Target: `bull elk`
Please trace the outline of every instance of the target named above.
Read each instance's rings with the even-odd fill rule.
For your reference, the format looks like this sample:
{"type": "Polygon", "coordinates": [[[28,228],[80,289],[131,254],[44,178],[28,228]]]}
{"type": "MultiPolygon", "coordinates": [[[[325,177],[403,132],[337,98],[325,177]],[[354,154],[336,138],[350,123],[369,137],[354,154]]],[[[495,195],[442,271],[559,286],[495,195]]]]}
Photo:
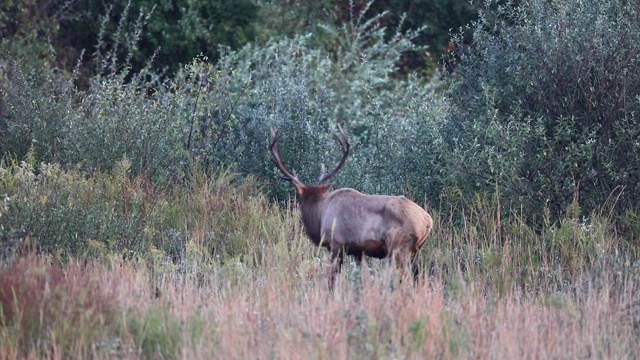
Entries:
{"type": "Polygon", "coordinates": [[[344,254],[354,256],[360,265],[364,255],[380,259],[390,257],[398,267],[405,269],[411,260],[416,275],[416,255],[432,228],[432,219],[426,211],[415,203],[403,196],[367,195],[350,188],[343,188],[330,192],[331,184],[325,185],[343,166],[349,154],[350,142],[339,126],[343,139],[335,135],[342,149],[342,158],[333,170],[326,175],[323,165],[321,174],[316,185],[308,186],[301,182],[295,174],[288,171],[282,163],[277,146],[278,130],[271,130],[270,149],[273,162],[282,174],[282,179],[291,182],[301,199],[301,209],[303,225],[308,236],[315,245],[325,247],[330,250],[333,267],[328,287],[333,288],[336,276],[340,272],[344,254]]]}

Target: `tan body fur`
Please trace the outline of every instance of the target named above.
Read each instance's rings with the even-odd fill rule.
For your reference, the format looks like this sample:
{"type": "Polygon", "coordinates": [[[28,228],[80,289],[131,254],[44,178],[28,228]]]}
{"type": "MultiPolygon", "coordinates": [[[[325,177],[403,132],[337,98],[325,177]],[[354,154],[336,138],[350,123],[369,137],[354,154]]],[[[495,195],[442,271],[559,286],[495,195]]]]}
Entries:
{"type": "Polygon", "coordinates": [[[363,253],[367,256],[382,258],[394,252],[400,255],[406,253],[413,253],[418,250],[431,230],[432,220],[428,213],[404,196],[366,195],[349,188],[344,188],[303,200],[302,206],[303,220],[308,235],[316,245],[320,245],[320,241],[324,239],[322,245],[330,249],[344,248],[348,255],[357,255],[363,253]]]}
{"type": "Polygon", "coordinates": [[[398,267],[406,266],[415,255],[432,229],[432,219],[426,211],[413,202],[403,196],[367,195],[350,188],[345,188],[330,192],[322,192],[323,187],[317,191],[302,191],[310,194],[299,194],[303,197],[301,206],[303,223],[308,236],[314,244],[324,246],[332,252],[332,258],[336,262],[332,276],[332,284],[341,264],[343,254],[355,256],[360,263],[362,255],[378,258],[392,257],[398,267]]]}

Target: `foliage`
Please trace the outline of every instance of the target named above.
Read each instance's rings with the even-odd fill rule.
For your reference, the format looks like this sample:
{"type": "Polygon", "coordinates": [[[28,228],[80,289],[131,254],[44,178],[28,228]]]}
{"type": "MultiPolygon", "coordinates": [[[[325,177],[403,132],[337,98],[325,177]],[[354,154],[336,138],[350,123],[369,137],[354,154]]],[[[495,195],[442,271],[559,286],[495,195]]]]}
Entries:
{"type": "Polygon", "coordinates": [[[69,83],[63,81],[53,73],[46,74],[45,79],[50,80],[43,82],[39,74],[29,73],[29,65],[19,67],[14,66],[8,77],[10,81],[9,88],[0,90],[5,105],[0,121],[0,149],[3,155],[11,155],[22,158],[26,155],[31,147],[37,150],[38,154],[48,161],[55,161],[59,159],[60,142],[64,135],[66,126],[65,115],[73,99],[69,83]],[[58,97],[52,95],[58,93],[58,97]]]}
{"type": "Polygon", "coordinates": [[[99,244],[109,251],[123,252],[148,250],[155,232],[162,232],[164,228],[163,219],[156,209],[162,206],[155,201],[151,189],[145,189],[141,178],[132,183],[128,178],[128,162],[123,162],[115,170],[113,175],[99,174],[92,178],[86,178],[76,171],[66,172],[57,165],[40,164],[36,170],[33,164],[24,162],[2,168],[0,191],[7,199],[7,210],[0,220],[2,224],[1,242],[5,257],[35,247],[40,251],[47,253],[54,253],[64,257],[78,255],[99,244]]]}
{"type": "Polygon", "coordinates": [[[636,207],[640,170],[636,161],[629,161],[640,156],[638,115],[640,111],[640,44],[636,40],[640,35],[640,15],[636,1],[594,1],[571,2],[532,0],[518,5],[508,4],[490,11],[490,1],[472,27],[474,44],[465,48],[460,36],[457,41],[459,64],[448,95],[453,102],[444,137],[450,150],[447,165],[453,174],[451,180],[466,192],[485,191],[499,186],[504,199],[524,204],[525,212],[542,217],[542,209],[548,208],[553,216],[563,212],[577,194],[585,215],[608,200],[609,206],[636,207]]]}
{"type": "MultiPolygon", "coordinates": [[[[424,183],[431,170],[429,166],[435,162],[429,148],[438,134],[432,130],[445,105],[432,94],[433,89],[412,76],[405,81],[395,81],[392,75],[403,52],[418,49],[412,42],[418,32],[397,32],[387,41],[387,31],[377,25],[378,17],[368,20],[361,16],[340,28],[324,27],[336,43],[331,52],[311,46],[307,35],[271,42],[262,47],[247,46],[239,51],[226,53],[215,66],[204,57],[196,59],[172,78],[163,80],[148,67],[134,73],[128,68],[146,18],[140,18],[131,26],[123,26],[114,37],[118,42],[111,46],[101,39],[94,55],[98,67],[97,75],[88,80],[88,90],[82,91],[69,82],[61,82],[54,71],[46,82],[41,83],[17,70],[11,74],[11,90],[5,93],[7,115],[4,119],[5,132],[3,153],[19,158],[33,145],[39,161],[60,163],[69,168],[81,164],[82,171],[108,170],[125,157],[130,161],[133,174],[148,174],[155,180],[183,179],[188,171],[188,163],[196,158],[206,170],[230,165],[243,174],[257,174],[263,178],[274,179],[274,173],[268,159],[267,142],[271,126],[281,128],[284,160],[305,179],[316,178],[320,164],[336,146],[331,136],[337,122],[343,124],[353,143],[353,158],[346,172],[352,180],[346,184],[371,192],[402,192],[409,187],[421,199],[427,194],[437,196],[437,188],[424,183]],[[398,149],[395,144],[413,144],[411,149],[398,149]],[[375,165],[377,172],[368,172],[375,165]]],[[[273,193],[281,198],[289,197],[290,189],[280,182],[273,193]]]]}
{"type": "Polygon", "coordinates": [[[86,160],[89,170],[112,168],[116,162],[128,154],[140,172],[159,163],[159,157],[150,158],[150,152],[159,148],[166,151],[168,143],[158,143],[159,139],[149,139],[153,135],[157,136],[159,127],[167,125],[166,118],[174,114],[155,114],[145,94],[159,84],[158,77],[146,67],[135,74],[130,72],[130,62],[145,19],[140,18],[130,26],[122,24],[114,35],[115,42],[107,46],[101,37],[93,56],[96,62],[96,75],[91,78],[88,91],[81,91],[74,82],[80,77],[78,66],[69,80],[58,69],[52,69],[42,77],[34,73],[20,61],[15,61],[7,74],[10,81],[8,88],[1,91],[6,111],[0,119],[0,127],[6,129],[0,136],[3,141],[0,149],[4,154],[21,159],[32,146],[41,161],[73,165],[86,160]],[[141,122],[130,122],[130,115],[141,112],[153,114],[157,119],[147,117],[141,122]]]}
{"type": "Polygon", "coordinates": [[[417,45],[424,47],[425,51],[405,53],[398,64],[402,73],[417,70],[428,76],[433,76],[434,69],[429,68],[439,63],[442,56],[452,49],[450,36],[452,31],[477,19],[476,5],[474,1],[440,0],[397,0],[377,1],[353,0],[348,7],[343,3],[337,16],[344,21],[354,9],[359,9],[370,6],[372,14],[383,13],[387,14],[380,20],[384,26],[390,28],[396,28],[400,27],[412,29],[425,28],[414,40],[417,45]]]}
{"type": "MultiPolygon", "coordinates": [[[[459,269],[465,269],[463,277],[483,282],[497,292],[502,293],[508,284],[530,290],[532,285],[554,288],[560,291],[569,291],[565,287],[577,289],[587,286],[608,286],[610,279],[595,280],[610,267],[626,268],[630,264],[632,273],[639,270],[637,237],[609,237],[615,231],[614,222],[595,210],[588,218],[581,216],[580,206],[575,198],[564,216],[555,222],[547,216],[540,224],[532,225],[522,210],[501,202],[501,194],[466,196],[459,193],[447,195],[449,202],[445,203],[449,216],[440,226],[453,229],[457,234],[455,242],[449,245],[457,250],[448,252],[441,249],[438,226],[435,235],[428,238],[426,246],[435,249],[424,265],[433,272],[433,267],[448,274],[454,273],[459,269]]],[[[448,277],[454,287],[457,279],[448,277]]]]}
{"type": "Polygon", "coordinates": [[[0,3],[0,87],[5,80],[1,73],[11,66],[11,60],[17,58],[21,59],[31,72],[46,75],[46,70],[53,66],[53,60],[52,55],[59,51],[62,63],[64,56],[64,49],[58,37],[60,30],[60,22],[69,21],[75,18],[71,2],[67,0],[41,1],[17,0],[11,0],[0,3]]]}
{"type": "MultiPolygon", "coordinates": [[[[322,29],[326,25],[340,26],[351,22],[357,17],[362,17],[363,21],[374,20],[379,26],[389,29],[424,29],[415,37],[414,42],[420,49],[406,51],[396,62],[397,67],[394,76],[404,77],[415,71],[428,78],[433,76],[442,54],[450,50],[450,31],[462,26],[475,19],[477,15],[474,6],[469,1],[449,0],[430,1],[420,0],[390,0],[382,1],[360,0],[340,1],[274,0],[263,2],[261,10],[262,25],[272,37],[312,34],[311,42],[331,49],[335,44],[332,40],[322,29]]],[[[387,31],[387,40],[393,35],[394,31],[387,31]]]]}
{"type": "Polygon", "coordinates": [[[64,259],[88,256],[109,261],[113,253],[128,258],[156,256],[178,259],[183,258],[187,239],[196,243],[201,257],[223,261],[244,257],[253,258],[259,255],[261,246],[273,239],[274,228],[264,226],[267,222],[284,224],[286,211],[268,203],[255,179],[248,178],[237,184],[230,172],[222,172],[212,175],[195,166],[183,185],[174,183],[166,189],[153,184],[148,177],[143,175],[132,177],[129,169],[130,163],[123,159],[110,174],[100,172],[88,177],[76,170],[64,171],[59,165],[35,164],[28,162],[6,164],[0,167],[0,192],[2,199],[0,210],[0,241],[3,258],[13,258],[31,250],[54,254],[64,259]]]}
{"type": "Polygon", "coordinates": [[[157,357],[165,359],[175,359],[180,358],[179,354],[182,347],[183,331],[182,327],[178,318],[173,316],[161,308],[151,308],[146,310],[143,314],[135,314],[129,318],[129,323],[127,327],[128,332],[132,335],[137,348],[139,348],[143,358],[151,359],[157,357]]]}
{"type": "MultiPolygon", "coordinates": [[[[221,55],[220,46],[236,49],[253,42],[263,44],[271,39],[313,34],[315,45],[331,47],[331,42],[320,29],[325,25],[339,26],[350,21],[355,13],[365,13],[365,19],[377,18],[377,14],[387,13],[384,17],[376,20],[385,27],[417,29],[427,25],[427,29],[416,39],[418,45],[429,45],[429,53],[408,51],[398,63],[400,72],[405,76],[407,72],[421,67],[431,77],[440,49],[448,43],[450,30],[470,21],[473,15],[469,4],[461,0],[445,0],[437,2],[428,2],[411,0],[377,1],[366,3],[360,1],[258,0],[226,1],[195,1],[191,0],[171,1],[121,0],[113,2],[65,0],[47,1],[17,1],[4,1],[0,8],[0,49],[3,55],[9,49],[10,58],[33,63],[33,69],[45,70],[52,65],[70,72],[82,52],[91,53],[105,24],[108,34],[115,34],[131,14],[148,16],[142,41],[133,55],[132,65],[135,72],[144,67],[150,57],[155,56],[154,70],[167,70],[170,77],[199,54],[215,60],[221,55]],[[40,61],[51,62],[46,66],[38,66],[40,61]],[[373,11],[362,10],[371,6],[373,11]]],[[[101,34],[108,43],[117,42],[115,38],[101,34]]],[[[87,67],[82,70],[90,74],[93,69],[87,67]]],[[[94,60],[89,56],[84,61],[89,63],[94,60]]]]}
{"type": "Polygon", "coordinates": [[[343,3],[343,1],[337,0],[313,1],[315,0],[271,0],[267,1],[259,1],[260,9],[260,25],[261,31],[258,35],[261,42],[265,42],[269,40],[274,40],[279,37],[284,38],[307,34],[319,35],[321,25],[331,23],[335,20],[335,9],[337,5],[343,3]]]}
{"type": "MultiPolygon", "coordinates": [[[[407,177],[398,181],[397,172],[406,170],[398,168],[398,158],[404,164],[413,161],[406,158],[410,151],[397,148],[396,144],[415,144],[413,164],[429,161],[429,153],[424,151],[431,143],[432,137],[424,136],[440,114],[444,105],[431,95],[433,89],[412,76],[405,81],[393,81],[393,74],[398,60],[404,52],[418,48],[411,42],[418,32],[395,32],[387,42],[386,30],[377,25],[378,17],[368,20],[360,13],[349,23],[340,28],[325,27],[325,31],[334,39],[335,45],[330,52],[312,47],[309,38],[299,36],[289,39],[271,42],[262,47],[247,47],[222,59],[220,69],[233,69],[232,84],[250,84],[247,88],[247,100],[239,103],[237,110],[243,120],[243,133],[238,144],[244,154],[250,154],[237,164],[243,173],[257,173],[269,178],[274,178],[273,168],[269,165],[267,143],[270,127],[278,127],[281,133],[280,148],[286,165],[295,170],[303,181],[312,181],[319,173],[320,162],[326,161],[329,168],[337,156],[327,159],[328,153],[337,154],[336,142],[329,134],[336,132],[336,124],[342,124],[352,143],[352,156],[338,181],[341,186],[352,186],[364,191],[375,192],[402,192],[410,183],[419,197],[423,197],[427,188],[422,177],[429,170],[409,174],[413,169],[406,169],[407,177]],[[371,173],[372,163],[384,172],[371,173]]],[[[275,184],[276,194],[281,198],[286,196],[286,184],[275,184]]]]}

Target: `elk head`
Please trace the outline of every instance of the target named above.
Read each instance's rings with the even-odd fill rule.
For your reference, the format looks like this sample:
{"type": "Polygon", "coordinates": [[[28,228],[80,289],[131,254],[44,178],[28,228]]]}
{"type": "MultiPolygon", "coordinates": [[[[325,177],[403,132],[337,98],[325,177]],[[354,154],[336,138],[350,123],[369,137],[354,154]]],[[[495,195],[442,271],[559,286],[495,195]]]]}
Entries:
{"type": "Polygon", "coordinates": [[[334,266],[329,285],[333,289],[336,275],[340,270],[344,254],[355,256],[360,264],[364,255],[379,258],[391,257],[398,267],[404,268],[410,257],[414,263],[414,274],[418,273],[414,257],[432,229],[432,220],[429,214],[419,206],[403,196],[371,195],[363,194],[351,188],[344,188],[329,192],[331,185],[323,184],[339,172],[348,157],[350,145],[347,137],[339,126],[341,137],[336,136],[342,150],[342,158],[332,171],[326,175],[323,167],[317,184],[308,186],[301,182],[296,175],[287,170],[283,164],[277,148],[278,130],[271,130],[270,149],[273,162],[282,174],[281,178],[292,183],[301,199],[302,220],[307,234],[314,244],[328,248],[331,252],[334,266]]]}
{"type": "Polygon", "coordinates": [[[303,199],[313,195],[317,195],[321,193],[325,193],[331,188],[332,184],[326,185],[322,185],[327,181],[337,174],[344,164],[349,154],[350,144],[348,139],[339,125],[338,128],[343,138],[342,140],[336,135],[338,141],[342,148],[343,155],[340,161],[330,173],[326,174],[325,172],[324,163],[321,167],[321,172],[316,185],[308,186],[301,182],[295,174],[288,171],[284,166],[278,152],[277,143],[279,133],[277,129],[272,129],[270,141],[270,151],[272,156],[272,160],[276,166],[283,174],[281,178],[292,183],[294,186],[298,195],[300,195],[303,199]]]}

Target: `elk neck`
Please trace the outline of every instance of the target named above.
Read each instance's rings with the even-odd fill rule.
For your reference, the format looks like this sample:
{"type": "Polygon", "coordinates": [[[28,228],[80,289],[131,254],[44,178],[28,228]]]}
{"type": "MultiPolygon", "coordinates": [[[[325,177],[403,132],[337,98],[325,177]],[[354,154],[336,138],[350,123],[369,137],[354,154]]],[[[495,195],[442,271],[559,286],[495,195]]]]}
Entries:
{"type": "Polygon", "coordinates": [[[307,234],[314,244],[319,245],[321,240],[321,221],[326,205],[327,193],[331,185],[323,186],[318,185],[303,187],[305,188],[298,192],[302,199],[301,204],[302,220],[307,234]]]}

